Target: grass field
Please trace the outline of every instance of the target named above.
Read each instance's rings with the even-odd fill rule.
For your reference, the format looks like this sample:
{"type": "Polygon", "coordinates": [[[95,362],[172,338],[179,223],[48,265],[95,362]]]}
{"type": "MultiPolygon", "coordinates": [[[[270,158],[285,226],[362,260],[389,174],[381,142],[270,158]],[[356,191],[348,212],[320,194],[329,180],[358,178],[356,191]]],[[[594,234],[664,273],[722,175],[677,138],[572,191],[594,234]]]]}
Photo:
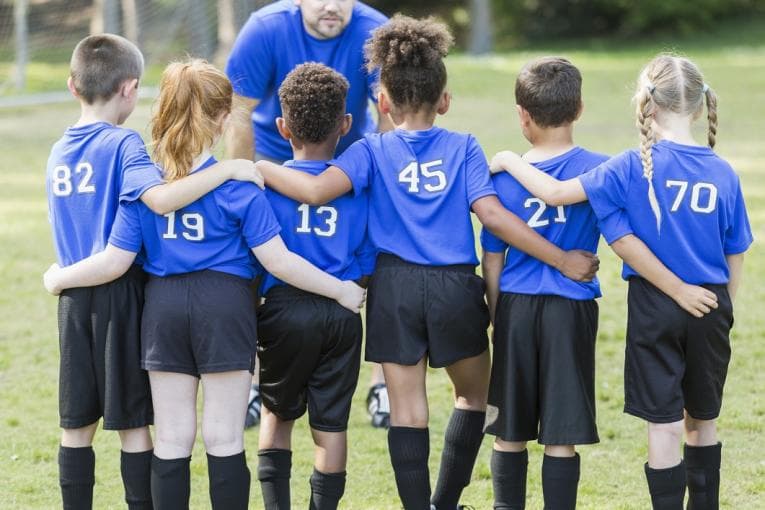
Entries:
{"type": "MultiPolygon", "coordinates": [[[[55,299],[43,292],[40,275],[53,259],[44,193],[44,170],[49,147],[77,116],[76,104],[68,104],[0,111],[0,138],[3,142],[3,162],[0,172],[0,279],[4,286],[0,298],[0,438],[0,508],[54,508],[60,505],[57,477],[57,341],[55,321],[55,299]]],[[[489,156],[503,147],[524,150],[513,106],[512,88],[516,72],[527,59],[549,51],[569,56],[584,75],[585,112],[576,129],[576,142],[590,149],[613,154],[637,143],[629,100],[638,70],[652,55],[668,46],[645,42],[633,47],[574,50],[564,47],[478,59],[457,56],[449,59],[450,87],[454,95],[451,111],[438,122],[445,127],[474,133],[489,156]]],[[[597,358],[597,395],[601,444],[581,448],[582,462],[579,509],[641,509],[649,506],[642,469],[646,453],[644,423],[622,413],[622,380],[626,286],[619,278],[620,265],[607,247],[601,249],[603,294],[597,358]]],[[[759,242],[747,254],[744,280],[736,306],[733,355],[719,427],[724,446],[721,508],[742,509],[765,508],[765,370],[765,315],[760,307],[765,299],[765,254],[759,242]]],[[[755,236],[762,239],[765,222],[765,143],[765,39],[763,31],[748,29],[741,39],[729,34],[714,45],[714,35],[673,45],[696,61],[719,96],[718,153],[730,161],[741,175],[755,236]]],[[[351,416],[347,491],[340,507],[348,509],[390,509],[399,507],[388,456],[385,432],[369,428],[364,406],[366,367],[351,416]]],[[[96,508],[123,508],[116,434],[99,432],[95,444],[97,460],[96,508]]],[[[442,370],[429,374],[431,413],[431,477],[435,481],[445,424],[451,408],[450,387],[442,370]]],[[[308,483],[312,462],[312,448],[304,419],[294,431],[293,506],[307,508],[308,483]]],[[[463,502],[484,510],[491,507],[492,495],[489,462],[491,440],[486,438],[463,502]]],[[[192,508],[209,508],[204,450],[198,442],[192,461],[192,508]]],[[[530,452],[528,509],[542,508],[540,481],[541,450],[534,445],[530,452]]],[[[145,133],[150,104],[141,104],[126,125],[145,133]]],[[[253,475],[256,467],[257,430],[246,434],[246,446],[253,475]]],[[[251,491],[251,508],[263,507],[256,482],[251,491]]]]}

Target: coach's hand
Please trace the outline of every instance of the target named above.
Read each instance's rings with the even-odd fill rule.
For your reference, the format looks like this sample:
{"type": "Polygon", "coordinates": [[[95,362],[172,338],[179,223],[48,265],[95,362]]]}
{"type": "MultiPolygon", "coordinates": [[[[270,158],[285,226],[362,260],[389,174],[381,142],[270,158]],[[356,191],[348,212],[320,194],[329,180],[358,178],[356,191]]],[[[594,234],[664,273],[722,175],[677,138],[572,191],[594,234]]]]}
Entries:
{"type": "Polygon", "coordinates": [[[45,287],[48,292],[54,295],[59,295],[62,291],[59,285],[57,275],[61,268],[57,263],[53,263],[43,275],[43,282],[45,287]]]}
{"type": "Polygon", "coordinates": [[[366,296],[366,290],[356,284],[352,281],[342,281],[341,294],[337,299],[338,303],[351,311],[355,313],[359,313],[365,302],[366,296]]]}
{"type": "Polygon", "coordinates": [[[687,312],[696,317],[700,318],[718,307],[717,295],[709,290],[699,286],[682,283],[671,296],[674,301],[687,312]]]}
{"type": "Polygon", "coordinates": [[[245,159],[233,159],[225,162],[231,169],[231,179],[241,181],[251,182],[255,184],[261,189],[265,188],[264,178],[253,161],[245,159]]]}
{"type": "Polygon", "coordinates": [[[582,250],[572,250],[565,252],[559,271],[567,277],[575,281],[588,282],[594,278],[599,268],[599,260],[596,254],[582,250]]]}

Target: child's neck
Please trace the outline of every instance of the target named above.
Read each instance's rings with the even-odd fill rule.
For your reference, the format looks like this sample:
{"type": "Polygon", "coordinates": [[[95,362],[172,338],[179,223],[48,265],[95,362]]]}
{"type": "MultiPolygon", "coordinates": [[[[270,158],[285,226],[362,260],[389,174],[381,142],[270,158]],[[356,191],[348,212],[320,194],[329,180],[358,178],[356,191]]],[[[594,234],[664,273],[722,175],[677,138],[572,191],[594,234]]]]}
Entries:
{"type": "Polygon", "coordinates": [[[114,125],[120,124],[120,116],[119,105],[117,101],[112,100],[104,102],[96,102],[91,104],[81,101],[81,116],[73,127],[77,127],[101,122],[105,122],[114,125]]]}
{"type": "Polygon", "coordinates": [[[693,121],[693,117],[688,115],[680,115],[672,113],[662,113],[656,116],[653,123],[653,128],[656,140],[666,140],[685,145],[700,146],[693,136],[691,127],[693,121]]]}
{"type": "Polygon", "coordinates": [[[569,124],[564,126],[549,128],[532,128],[528,138],[533,147],[522,157],[529,162],[539,162],[554,158],[569,151],[576,146],[573,141],[573,125],[569,124]]]}
{"type": "Polygon", "coordinates": [[[291,144],[293,149],[293,160],[324,161],[331,160],[334,156],[338,142],[338,138],[331,136],[330,138],[321,143],[315,144],[301,142],[293,139],[291,144]]]}
{"type": "Polygon", "coordinates": [[[208,160],[212,155],[211,148],[205,148],[198,156],[193,159],[191,167],[191,171],[195,170],[208,160]]]}
{"type": "Polygon", "coordinates": [[[392,122],[395,128],[411,131],[419,131],[431,129],[433,127],[436,115],[436,111],[431,111],[427,109],[424,109],[416,112],[410,112],[398,114],[392,114],[391,117],[392,122]]]}

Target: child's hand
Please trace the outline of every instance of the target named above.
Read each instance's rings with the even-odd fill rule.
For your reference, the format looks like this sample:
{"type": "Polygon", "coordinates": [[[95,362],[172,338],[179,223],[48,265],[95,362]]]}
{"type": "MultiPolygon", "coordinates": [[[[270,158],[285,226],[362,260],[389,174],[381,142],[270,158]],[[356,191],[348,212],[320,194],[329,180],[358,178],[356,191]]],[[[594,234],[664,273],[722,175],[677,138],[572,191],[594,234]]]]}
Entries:
{"type": "Polygon", "coordinates": [[[565,253],[558,270],[568,278],[575,281],[588,282],[594,278],[599,268],[599,260],[596,254],[582,250],[570,250],[565,253]]]}
{"type": "Polygon", "coordinates": [[[683,283],[671,297],[675,302],[687,312],[696,317],[700,318],[718,307],[717,298],[716,294],[702,287],[683,283]]]}
{"type": "Polygon", "coordinates": [[[227,162],[231,167],[231,179],[240,181],[251,182],[255,184],[262,189],[265,189],[264,178],[253,161],[245,159],[234,159],[227,162]]]}
{"type": "Polygon", "coordinates": [[[495,174],[506,170],[511,167],[514,162],[523,159],[519,155],[511,151],[502,151],[495,154],[490,163],[490,170],[492,174],[495,174]]]}
{"type": "Polygon", "coordinates": [[[351,281],[343,281],[341,284],[341,292],[337,299],[336,299],[338,303],[355,313],[359,313],[364,304],[366,296],[366,290],[351,281]]]}
{"type": "Polygon", "coordinates": [[[45,287],[47,291],[53,295],[59,295],[62,291],[57,280],[58,274],[61,268],[57,263],[53,263],[49,268],[43,275],[43,282],[45,287]]]}

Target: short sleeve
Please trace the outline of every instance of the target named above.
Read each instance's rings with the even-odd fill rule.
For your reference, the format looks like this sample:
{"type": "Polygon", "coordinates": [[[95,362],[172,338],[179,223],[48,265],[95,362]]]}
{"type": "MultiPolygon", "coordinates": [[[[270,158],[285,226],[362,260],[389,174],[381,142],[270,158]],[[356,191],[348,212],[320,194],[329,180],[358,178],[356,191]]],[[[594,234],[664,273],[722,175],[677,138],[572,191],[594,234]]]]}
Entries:
{"type": "Polygon", "coordinates": [[[469,136],[467,145],[466,162],[466,188],[468,201],[471,205],[477,200],[485,196],[497,194],[491,182],[491,176],[488,163],[484,153],[482,149],[474,137],[469,136]]]}
{"type": "Polygon", "coordinates": [[[144,142],[137,133],[130,133],[121,144],[119,153],[122,176],[120,191],[120,202],[132,202],[138,200],[145,191],[152,187],[163,184],[161,173],[160,169],[153,163],[146,150],[144,142]]]}
{"type": "Polygon", "coordinates": [[[724,234],[724,254],[731,255],[742,253],[746,251],[753,241],[753,237],[741,187],[739,180],[736,187],[736,196],[733,208],[732,214],[729,220],[729,224],[724,234]]]}
{"type": "Polygon", "coordinates": [[[354,196],[358,196],[369,186],[373,170],[374,160],[367,140],[364,138],[355,142],[351,145],[337,158],[330,161],[327,166],[335,166],[342,170],[348,177],[353,185],[354,196]]]}
{"type": "Polygon", "coordinates": [[[504,253],[507,249],[509,245],[499,238],[492,234],[489,230],[484,227],[481,231],[480,238],[481,246],[485,252],[504,253]]]}
{"type": "Polygon", "coordinates": [[[628,151],[612,158],[586,173],[578,177],[583,187],[592,208],[599,219],[603,219],[620,210],[626,209],[632,160],[631,153],[628,151]]]}
{"type": "Polygon", "coordinates": [[[140,217],[140,212],[141,202],[122,202],[119,207],[113,224],[108,243],[116,247],[130,252],[137,253],[140,251],[142,244],[142,235],[140,217]]]}
{"type": "Polygon", "coordinates": [[[262,99],[271,86],[274,79],[276,58],[269,26],[253,14],[242,28],[236,39],[226,65],[226,73],[236,94],[254,99],[262,99]]]}
{"type": "Polygon", "coordinates": [[[376,264],[377,251],[368,236],[366,236],[362,244],[356,252],[356,257],[362,272],[362,276],[372,275],[374,271],[376,264]]]}
{"type": "Polygon", "coordinates": [[[279,234],[281,228],[269,203],[264,193],[253,184],[247,183],[231,182],[227,191],[228,199],[227,208],[230,215],[240,221],[243,235],[249,248],[254,248],[263,244],[279,234]]]}
{"type": "Polygon", "coordinates": [[[597,222],[599,230],[608,244],[610,245],[625,236],[633,233],[633,231],[626,210],[618,210],[603,218],[599,218],[597,222]]]}

